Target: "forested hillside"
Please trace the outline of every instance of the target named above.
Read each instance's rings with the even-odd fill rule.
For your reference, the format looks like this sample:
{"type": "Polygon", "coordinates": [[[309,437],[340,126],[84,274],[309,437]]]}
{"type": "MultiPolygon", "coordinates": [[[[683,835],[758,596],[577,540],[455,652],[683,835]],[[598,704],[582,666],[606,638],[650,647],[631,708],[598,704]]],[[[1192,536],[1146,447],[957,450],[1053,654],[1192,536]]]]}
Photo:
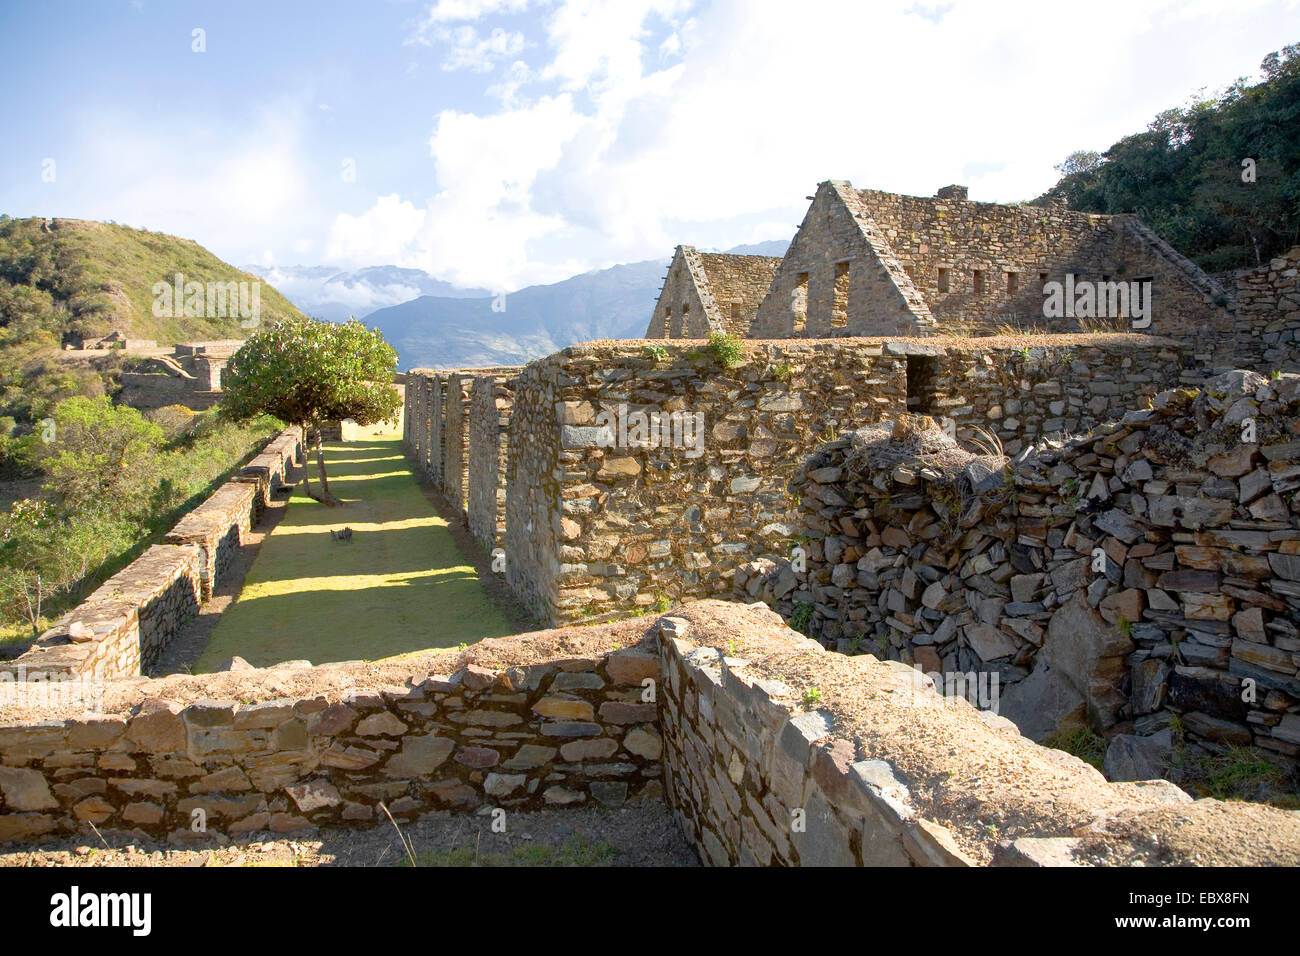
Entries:
{"type": "MultiPolygon", "coordinates": [[[[77,395],[92,397],[110,393],[123,358],[111,352],[79,364],[61,361],[59,351],[65,340],[97,338],[114,331],[168,345],[179,341],[244,337],[237,317],[186,316],[180,308],[173,317],[153,315],[154,283],[173,282],[177,273],[194,282],[259,282],[258,278],[227,264],[191,240],[108,223],[69,219],[11,219],[0,215],[0,446],[30,430],[35,422],[47,417],[59,401],[77,395]]],[[[258,288],[261,322],[300,313],[263,280],[258,288]]],[[[11,458],[1,446],[0,459],[11,458]]]]}
{"type": "Polygon", "coordinates": [[[1144,132],[1125,137],[1102,153],[1083,151],[1072,154],[1060,167],[1063,177],[1047,196],[1065,198],[1073,209],[1104,213],[1135,212],[1164,238],[1211,273],[1260,264],[1300,243],[1300,44],[1292,44],[1265,58],[1261,65],[1263,80],[1252,84],[1242,78],[1222,93],[1159,113],[1144,132]]]}

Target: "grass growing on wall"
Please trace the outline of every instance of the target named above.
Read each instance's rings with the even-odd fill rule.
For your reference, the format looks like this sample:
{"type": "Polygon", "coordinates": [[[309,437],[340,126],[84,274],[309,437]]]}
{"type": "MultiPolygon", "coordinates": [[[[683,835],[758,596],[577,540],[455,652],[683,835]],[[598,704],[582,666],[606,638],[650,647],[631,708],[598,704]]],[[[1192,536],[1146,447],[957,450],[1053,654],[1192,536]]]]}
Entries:
{"type": "Polygon", "coordinates": [[[235,655],[258,667],[301,658],[317,663],[359,659],[374,660],[433,647],[450,647],[516,632],[505,615],[492,603],[444,522],[433,509],[416,482],[396,436],[326,444],[332,491],[346,503],[330,509],[296,491],[283,520],[263,543],[237,601],[225,612],[195,670],[210,671],[235,655]],[[351,541],[338,541],[330,531],[352,528],[351,541]]]}

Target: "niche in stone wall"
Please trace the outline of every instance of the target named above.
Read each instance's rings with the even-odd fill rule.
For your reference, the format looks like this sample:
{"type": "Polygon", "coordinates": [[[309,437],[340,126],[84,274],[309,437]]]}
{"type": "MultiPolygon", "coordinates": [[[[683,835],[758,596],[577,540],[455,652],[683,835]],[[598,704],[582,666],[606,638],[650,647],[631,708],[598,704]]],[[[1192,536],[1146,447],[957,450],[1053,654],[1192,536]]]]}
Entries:
{"type": "Polygon", "coordinates": [[[932,414],[936,375],[934,357],[925,355],[907,355],[906,379],[907,410],[914,414],[932,414]]]}
{"type": "Polygon", "coordinates": [[[834,277],[832,310],[830,323],[832,328],[843,328],[847,326],[849,285],[850,277],[849,273],[850,265],[848,261],[834,263],[834,277]]]}
{"type": "Polygon", "coordinates": [[[809,272],[799,272],[797,276],[795,289],[792,296],[792,333],[797,336],[805,334],[808,306],[808,294],[809,272]]]}

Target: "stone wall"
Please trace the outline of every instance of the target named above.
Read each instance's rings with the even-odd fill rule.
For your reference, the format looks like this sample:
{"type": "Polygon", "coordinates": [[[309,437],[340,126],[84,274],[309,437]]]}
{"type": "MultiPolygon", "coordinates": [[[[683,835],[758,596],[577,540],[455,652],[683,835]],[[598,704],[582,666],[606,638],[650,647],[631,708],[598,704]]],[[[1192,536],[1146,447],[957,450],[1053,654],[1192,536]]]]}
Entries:
{"type": "Polygon", "coordinates": [[[759,305],[766,295],[781,260],[775,257],[713,253],[699,253],[699,259],[706,275],[723,331],[740,338],[748,334],[759,305]]]}
{"type": "Polygon", "coordinates": [[[1260,268],[1238,271],[1233,277],[1236,290],[1236,314],[1238,321],[1238,354],[1247,357],[1254,356],[1257,360],[1247,364],[1258,370],[1300,371],[1300,245],[1260,268]]]}
{"type": "Polygon", "coordinates": [[[404,415],[411,423],[404,431],[404,441],[416,472],[440,491],[464,516],[468,515],[470,430],[469,426],[470,404],[474,380],[486,374],[504,382],[519,371],[518,367],[488,367],[483,369],[455,370],[414,369],[406,373],[407,385],[404,395],[404,415]]]}
{"type": "Polygon", "coordinates": [[[114,575],[35,641],[29,650],[0,668],[0,672],[27,681],[80,677],[104,680],[136,676],[155,661],[166,643],[196,615],[201,601],[201,557],[198,545],[154,545],[123,570],[114,575]]]}
{"type": "Polygon", "coordinates": [[[886,866],[1197,865],[1276,862],[1300,854],[1300,813],[1212,800],[1195,801],[1169,782],[1109,783],[1095,769],[1075,757],[1032,744],[1008,721],[936,692],[930,680],[903,664],[825,653],[819,645],[788,630],[764,608],[701,602],[660,620],[665,676],[662,722],[665,797],[706,863],[716,865],[886,866]],[[1226,826],[1209,840],[1201,828],[1213,819],[1226,826]],[[1277,834],[1283,850],[1266,849],[1277,834]]]}
{"type": "Polygon", "coordinates": [[[987,334],[1006,327],[1069,333],[1113,324],[1112,319],[1045,318],[1044,284],[1065,281],[1067,273],[1091,282],[1151,281],[1152,309],[1148,333],[1177,338],[1197,346],[1201,362],[1224,369],[1241,358],[1233,351],[1235,332],[1229,293],[1133,216],[1081,213],[1059,205],[1029,206],[973,202],[951,189],[940,197],[915,197],[855,188],[845,182],[822,182],[748,334],[763,337],[955,333],[968,329],[987,334]]]}
{"type": "Polygon", "coordinates": [[[468,425],[469,441],[467,520],[471,532],[487,555],[504,543],[508,449],[508,430],[514,391],[511,377],[502,375],[477,377],[472,391],[468,425]]]}
{"type": "Polygon", "coordinates": [[[785,486],[800,453],[822,436],[853,422],[873,421],[904,406],[905,361],[885,352],[879,340],[834,342],[747,343],[743,363],[729,370],[697,345],[668,344],[662,362],[640,343],[579,345],[530,364],[518,378],[510,425],[505,544],[508,579],[517,596],[533,614],[548,623],[647,608],[661,600],[728,593],[735,565],[758,554],[783,550],[791,532],[785,486]],[[662,416],[653,445],[636,431],[636,415],[662,416]]]}
{"type": "Polygon", "coordinates": [[[811,456],[790,485],[799,500],[806,570],[787,562],[746,567],[736,578],[742,594],[767,600],[826,644],[850,652],[872,650],[932,672],[999,675],[1002,712],[1035,740],[1086,722],[1112,739],[1106,767],[1124,780],[1165,771],[1176,737],[1194,752],[1217,754],[1234,745],[1254,744],[1294,764],[1300,754],[1300,563],[1300,505],[1291,499],[1300,483],[1300,445],[1294,439],[1300,404],[1300,377],[1284,376],[1271,383],[1256,373],[1234,372],[1209,381],[1203,389],[1162,392],[1149,410],[1136,411],[1062,447],[1025,450],[1007,471],[1003,459],[977,458],[911,419],[842,437],[811,456]]]}
{"type": "Polygon", "coordinates": [[[848,183],[821,183],[813,202],[790,245],[759,308],[749,334],[755,338],[816,337],[854,335],[924,335],[936,327],[930,309],[884,237],[862,209],[858,194],[848,183]]]}
{"type": "Polygon", "coordinates": [[[256,512],[255,517],[259,516],[278,491],[287,484],[287,475],[292,467],[303,462],[306,451],[300,426],[289,426],[273,439],[256,455],[232,477],[232,481],[249,483],[256,486],[257,492],[255,500],[256,512]]]}
{"type": "Polygon", "coordinates": [[[197,546],[200,557],[201,600],[205,602],[211,598],[214,588],[224,580],[232,560],[243,545],[254,522],[258,501],[258,487],[252,483],[231,481],[223,485],[191,512],[182,518],[164,538],[165,543],[197,546]]]}
{"type": "MultiPolygon", "coordinates": [[[[232,837],[252,831],[295,832],[318,826],[389,824],[381,805],[399,821],[434,809],[496,807],[522,810],[590,804],[616,808],[633,799],[660,796],[662,772],[657,705],[641,701],[643,679],[658,677],[659,661],[653,641],[574,652],[525,636],[475,645],[478,655],[499,643],[511,648],[521,665],[486,667],[471,663],[443,672],[413,669],[397,684],[359,687],[352,682],[368,670],[364,665],[244,670],[181,680],[181,701],[163,695],[178,682],[151,681],[158,688],[133,688],[134,704],[118,710],[39,722],[1,724],[0,841],[79,831],[87,824],[187,841],[232,837]],[[308,690],[297,697],[276,691],[297,681],[308,690]],[[204,832],[193,832],[197,817],[204,818],[204,832]]],[[[460,653],[448,650],[432,660],[447,664],[460,653]]]]}
{"type": "Polygon", "coordinates": [[[469,444],[468,415],[473,378],[469,373],[451,372],[442,379],[444,394],[445,412],[442,419],[442,491],[449,504],[464,517],[467,509],[469,444]]]}
{"type": "Polygon", "coordinates": [[[151,410],[173,405],[181,405],[193,411],[201,411],[211,408],[219,402],[221,395],[219,391],[199,391],[200,382],[164,372],[143,372],[125,371],[119,374],[122,389],[117,398],[121,403],[142,410],[151,410]]]}
{"type": "Polygon", "coordinates": [[[692,246],[678,246],[675,252],[647,329],[645,338],[705,338],[712,332],[725,332],[737,337],[748,336],[759,305],[765,296],[781,259],[772,257],[699,252],[692,246]]]}
{"type": "Polygon", "coordinates": [[[1028,440],[1082,432],[1149,400],[1158,389],[1183,377],[1187,356],[1173,342],[1131,334],[955,339],[748,342],[742,363],[724,370],[700,343],[672,345],[661,362],[639,344],[581,346],[534,363],[518,378],[510,431],[505,544],[511,586],[533,613],[549,623],[643,608],[665,599],[727,595],[735,566],[756,557],[786,554],[793,527],[785,485],[799,459],[836,430],[902,413],[908,407],[950,419],[960,440],[977,437],[976,426],[993,431],[1013,452],[1028,440]],[[639,446],[631,427],[616,435],[620,406],[626,418],[654,411],[672,426],[672,415],[703,415],[703,436],[696,449],[639,446]]]}
{"type": "Polygon", "coordinates": [[[967,339],[932,338],[886,345],[908,357],[909,411],[952,421],[958,441],[983,439],[980,430],[997,436],[1007,454],[1014,455],[1028,443],[1084,433],[1133,409],[1144,407],[1156,393],[1180,382],[1194,383],[1205,376],[1193,361],[1194,346],[1169,339],[1130,333],[1026,336],[967,339]]]}
{"type": "Polygon", "coordinates": [[[540,632],[382,662],[280,667],[117,683],[98,714],[64,708],[0,722],[0,840],[34,840],[78,832],[163,837],[176,844],[211,845],[264,832],[309,834],[322,827],[388,825],[433,810],[472,812],[592,805],[616,808],[641,799],[666,799],[707,865],[1295,865],[1300,863],[1300,813],[1190,797],[1168,782],[1109,783],[1079,759],[1028,742],[1008,721],[937,694],[924,677],[903,664],[830,654],[790,630],[767,608],[712,601],[687,605],[657,620],[540,632]]]}
{"type": "Polygon", "coordinates": [[[703,275],[697,254],[692,247],[679,246],[675,251],[646,333],[647,339],[672,338],[706,338],[710,332],[709,313],[713,303],[701,297],[701,291],[707,288],[707,281],[703,275]]]}
{"type": "Polygon", "coordinates": [[[27,651],[0,669],[0,673],[22,680],[38,680],[47,675],[94,678],[104,680],[137,676],[154,664],[168,642],[188,624],[221,581],[234,556],[271,494],[280,486],[300,449],[300,428],[288,427],[268,442],[248,466],[183,517],[163,540],[109,579],[39,637],[27,651]]]}

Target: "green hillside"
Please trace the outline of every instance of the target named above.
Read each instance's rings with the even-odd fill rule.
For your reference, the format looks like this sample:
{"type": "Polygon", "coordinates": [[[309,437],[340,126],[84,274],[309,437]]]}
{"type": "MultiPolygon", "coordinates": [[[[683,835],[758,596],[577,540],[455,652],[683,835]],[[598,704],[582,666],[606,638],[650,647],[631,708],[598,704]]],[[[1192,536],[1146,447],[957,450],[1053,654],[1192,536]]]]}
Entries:
{"type": "Polygon", "coordinates": [[[1103,213],[1134,212],[1176,248],[1210,272],[1256,266],[1300,243],[1300,43],[1270,54],[1261,63],[1262,80],[1253,84],[1242,78],[1217,96],[1199,96],[1187,106],[1165,110],[1152,120],[1146,131],[1122,138],[1103,153],[1078,150],[1057,167],[1064,175],[1046,196],[1064,199],[1072,209],[1103,213]]]}
{"type": "Polygon", "coordinates": [[[185,316],[183,306],[171,310],[176,317],[153,315],[154,285],[159,282],[173,283],[179,273],[185,282],[258,283],[261,322],[299,315],[298,310],[263,280],[227,264],[191,240],[113,224],[71,219],[11,219],[0,215],[0,441],[28,429],[63,398],[111,394],[124,359],[119,353],[107,352],[75,361],[62,354],[62,345],[82,339],[92,341],[116,330],[133,339],[153,339],[163,347],[182,341],[239,338],[246,336],[237,314],[224,317],[185,316]]]}
{"type": "Polygon", "coordinates": [[[179,272],[188,282],[260,282],[261,313],[265,321],[300,313],[263,280],[227,264],[191,240],[109,223],[67,219],[0,220],[0,321],[7,327],[27,316],[57,320],[56,330],[75,332],[92,339],[118,329],[133,338],[154,339],[164,345],[180,341],[242,337],[238,317],[198,317],[158,318],[153,313],[153,285],[161,280],[171,283],[179,272]]]}

